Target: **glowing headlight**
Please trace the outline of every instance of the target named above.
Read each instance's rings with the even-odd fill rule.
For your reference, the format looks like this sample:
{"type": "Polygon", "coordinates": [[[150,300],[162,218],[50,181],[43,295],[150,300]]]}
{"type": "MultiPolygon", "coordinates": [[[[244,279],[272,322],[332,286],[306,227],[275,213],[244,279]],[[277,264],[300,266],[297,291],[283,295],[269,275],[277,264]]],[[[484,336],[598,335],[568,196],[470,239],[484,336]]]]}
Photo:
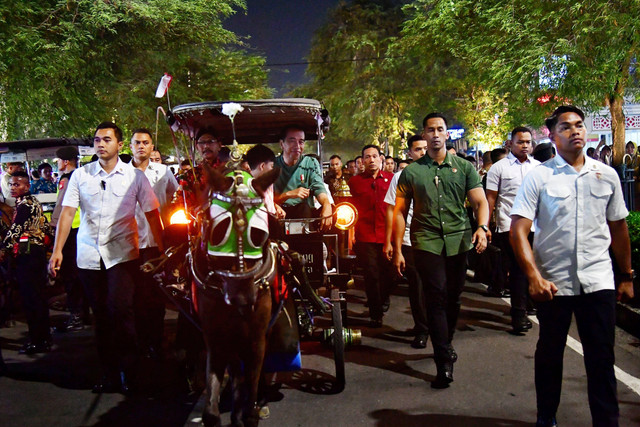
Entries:
{"type": "Polygon", "coordinates": [[[343,202],[336,205],[335,218],[336,216],[335,225],[337,229],[343,230],[347,230],[353,227],[357,221],[358,217],[357,210],[353,204],[347,202],[343,202]]]}
{"type": "Polygon", "coordinates": [[[171,225],[178,224],[189,224],[189,220],[186,215],[184,209],[179,209],[172,214],[169,221],[171,225]]]}

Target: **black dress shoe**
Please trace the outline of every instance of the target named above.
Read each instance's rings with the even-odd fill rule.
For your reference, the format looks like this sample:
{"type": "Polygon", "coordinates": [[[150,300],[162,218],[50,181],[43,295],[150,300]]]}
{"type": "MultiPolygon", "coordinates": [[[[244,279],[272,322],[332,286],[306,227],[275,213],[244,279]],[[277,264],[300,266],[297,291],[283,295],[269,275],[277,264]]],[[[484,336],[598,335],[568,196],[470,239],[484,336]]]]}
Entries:
{"type": "Polygon", "coordinates": [[[448,355],[451,362],[451,363],[455,363],[458,359],[458,357],[457,353],[453,347],[450,347],[448,350],[448,355]]]}
{"type": "Polygon", "coordinates": [[[501,298],[506,296],[506,291],[507,290],[490,287],[488,287],[487,290],[487,294],[488,296],[501,298]]]}
{"type": "Polygon", "coordinates": [[[422,349],[426,348],[427,342],[427,336],[423,334],[417,334],[411,344],[411,347],[418,349],[422,349]]]}
{"type": "Polygon", "coordinates": [[[436,378],[431,384],[431,388],[438,389],[443,389],[449,387],[450,383],[453,382],[453,362],[447,362],[439,366],[436,378]]]}
{"type": "Polygon", "coordinates": [[[31,355],[39,353],[45,353],[51,351],[51,343],[48,341],[42,341],[44,342],[37,343],[29,342],[23,345],[19,350],[19,354],[24,354],[31,355]]]}
{"type": "Polygon", "coordinates": [[[382,319],[371,319],[369,325],[372,328],[381,328],[383,324],[382,319]]]}
{"type": "Polygon", "coordinates": [[[557,422],[555,417],[548,417],[538,416],[537,418],[536,427],[557,427],[557,422]]]}
{"type": "Polygon", "coordinates": [[[387,313],[390,307],[390,301],[387,299],[382,305],[382,311],[387,313]]]}
{"type": "Polygon", "coordinates": [[[523,333],[532,328],[532,322],[526,317],[522,317],[520,318],[514,318],[512,321],[513,332],[516,333],[523,333]]]}

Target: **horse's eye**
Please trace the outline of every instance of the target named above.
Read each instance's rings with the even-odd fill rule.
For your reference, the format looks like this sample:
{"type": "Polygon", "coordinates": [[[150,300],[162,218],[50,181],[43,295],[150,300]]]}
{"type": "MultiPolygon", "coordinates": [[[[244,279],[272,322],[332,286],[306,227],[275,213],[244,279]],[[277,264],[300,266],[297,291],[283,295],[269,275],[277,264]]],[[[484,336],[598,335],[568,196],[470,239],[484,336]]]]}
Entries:
{"type": "Polygon", "coordinates": [[[261,229],[255,227],[251,227],[248,235],[249,239],[249,243],[254,247],[257,248],[261,247],[266,241],[268,237],[268,233],[261,229]]]}
{"type": "Polygon", "coordinates": [[[227,239],[229,235],[231,222],[231,216],[226,216],[212,226],[209,237],[209,243],[213,246],[219,246],[223,244],[227,239]]]}

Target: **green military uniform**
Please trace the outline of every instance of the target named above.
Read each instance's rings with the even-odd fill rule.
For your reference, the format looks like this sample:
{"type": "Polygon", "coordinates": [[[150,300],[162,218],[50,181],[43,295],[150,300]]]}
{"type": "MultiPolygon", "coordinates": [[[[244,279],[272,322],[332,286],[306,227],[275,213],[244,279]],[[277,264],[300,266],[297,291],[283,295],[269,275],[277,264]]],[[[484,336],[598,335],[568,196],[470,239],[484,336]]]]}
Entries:
{"type": "Polygon", "coordinates": [[[443,162],[439,165],[427,155],[412,163],[404,169],[399,179],[396,196],[414,201],[413,216],[410,231],[413,248],[439,255],[443,253],[447,256],[456,255],[471,249],[473,232],[464,203],[469,190],[482,187],[480,177],[469,161],[447,153],[443,162]]]}
{"type": "Polygon", "coordinates": [[[440,165],[427,155],[405,167],[399,179],[396,196],[413,202],[413,216],[410,231],[415,264],[421,279],[426,301],[429,331],[434,349],[434,357],[438,372],[432,387],[439,388],[447,387],[452,380],[453,364],[457,358],[452,342],[460,307],[460,295],[464,286],[466,275],[466,254],[472,247],[473,232],[465,206],[465,200],[469,191],[478,188],[483,188],[478,174],[470,162],[447,153],[440,165]]]}

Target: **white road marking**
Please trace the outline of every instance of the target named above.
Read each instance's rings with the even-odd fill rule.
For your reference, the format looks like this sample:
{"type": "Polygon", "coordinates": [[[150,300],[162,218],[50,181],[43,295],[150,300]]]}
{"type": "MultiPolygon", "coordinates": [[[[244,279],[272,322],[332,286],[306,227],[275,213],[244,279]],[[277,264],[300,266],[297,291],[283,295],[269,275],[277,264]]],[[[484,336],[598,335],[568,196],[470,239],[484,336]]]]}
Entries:
{"type": "MultiPolygon", "coordinates": [[[[622,383],[638,395],[640,395],[640,379],[633,376],[624,371],[617,366],[614,366],[614,369],[617,381],[622,383]]],[[[583,350],[581,343],[577,340],[569,335],[567,337],[567,346],[569,347],[583,357],[584,357],[583,350]]],[[[531,321],[539,325],[536,316],[528,316],[531,321]]],[[[510,305],[510,298],[503,298],[501,299],[510,305]]]]}

